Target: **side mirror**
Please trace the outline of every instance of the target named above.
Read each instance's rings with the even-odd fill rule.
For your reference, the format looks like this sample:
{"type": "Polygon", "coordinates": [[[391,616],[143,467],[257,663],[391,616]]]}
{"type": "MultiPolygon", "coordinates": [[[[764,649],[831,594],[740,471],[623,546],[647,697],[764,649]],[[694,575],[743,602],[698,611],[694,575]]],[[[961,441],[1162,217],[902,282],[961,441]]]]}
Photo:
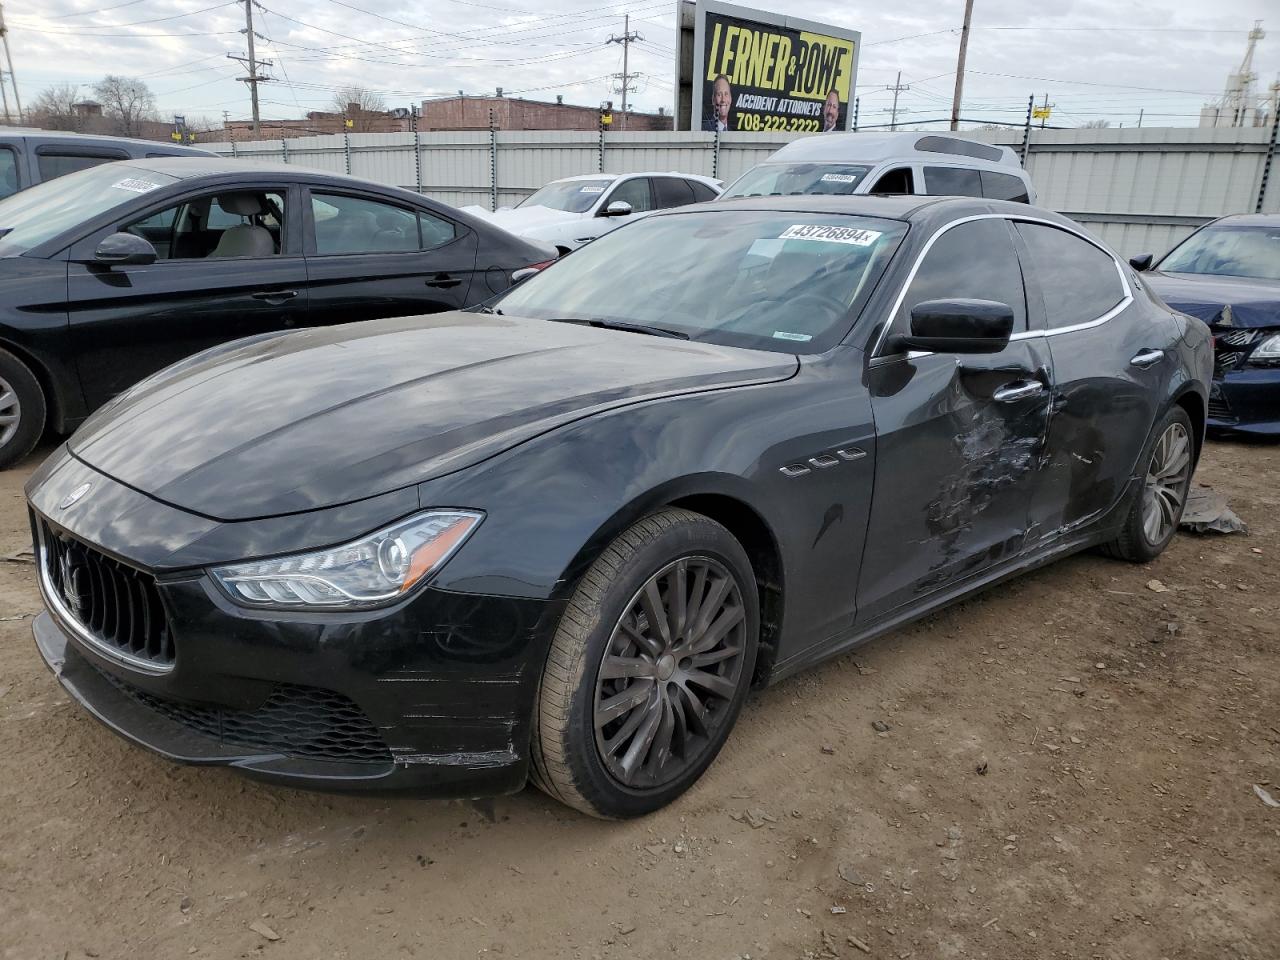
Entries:
{"type": "Polygon", "coordinates": [[[1013,330],[1014,314],[1010,305],[1001,302],[973,299],[946,299],[920,302],[911,309],[911,335],[897,335],[890,338],[888,345],[891,351],[916,350],[935,352],[979,354],[1001,352],[1008,344],[1013,330]]]}
{"type": "Polygon", "coordinates": [[[1148,253],[1129,258],[1129,262],[1132,267],[1139,272],[1143,272],[1149,270],[1153,263],[1154,258],[1152,254],[1148,253]]]}
{"type": "Polygon", "coordinates": [[[630,215],[633,211],[632,205],[628,202],[619,200],[611,202],[602,214],[607,217],[618,217],[630,215]]]}
{"type": "Polygon", "coordinates": [[[145,238],[126,232],[118,232],[107,237],[101,241],[95,250],[94,261],[100,264],[111,266],[116,265],[146,265],[154,263],[158,257],[155,247],[145,238]]]}

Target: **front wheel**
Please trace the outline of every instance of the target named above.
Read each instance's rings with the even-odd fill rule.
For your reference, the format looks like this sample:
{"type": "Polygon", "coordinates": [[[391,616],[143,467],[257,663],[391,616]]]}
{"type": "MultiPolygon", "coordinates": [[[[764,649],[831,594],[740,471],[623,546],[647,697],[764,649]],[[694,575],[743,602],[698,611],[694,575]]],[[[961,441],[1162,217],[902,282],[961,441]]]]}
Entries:
{"type": "Polygon", "coordinates": [[[9,351],[0,349],[0,469],[6,468],[26,456],[39,440],[45,425],[46,409],[45,400],[39,381],[29,368],[9,351]]]}
{"type": "Polygon", "coordinates": [[[1194,443],[1190,418],[1183,408],[1175,405],[1167,411],[1155,433],[1155,440],[1146,457],[1146,470],[1142,486],[1135,497],[1120,534],[1103,547],[1111,556],[1135,562],[1147,562],[1158,556],[1172,540],[1183,514],[1194,468],[1194,443]]]}
{"type": "Polygon", "coordinates": [[[750,685],[759,635],[758,591],[751,564],[740,543],[721,525],[702,515],[668,508],[633,525],[609,545],[584,576],[566,610],[553,642],[538,694],[532,742],[532,779],[547,794],[595,817],[618,819],[639,816],[664,806],[690,787],[712,762],[730,733],[750,685]]]}

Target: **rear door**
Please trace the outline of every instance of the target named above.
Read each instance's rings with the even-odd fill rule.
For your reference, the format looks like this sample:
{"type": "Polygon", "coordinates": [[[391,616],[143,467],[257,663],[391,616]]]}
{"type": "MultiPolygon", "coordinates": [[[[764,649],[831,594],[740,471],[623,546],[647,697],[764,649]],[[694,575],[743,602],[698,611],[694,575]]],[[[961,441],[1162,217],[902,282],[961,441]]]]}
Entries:
{"type": "Polygon", "coordinates": [[[308,189],[304,212],[306,220],[306,255],[309,291],[308,323],[318,325],[455,310],[469,305],[478,248],[478,236],[466,226],[420,207],[350,191],[315,187],[308,189]]]}
{"type": "Polygon", "coordinates": [[[911,308],[926,300],[960,298],[992,300],[1009,304],[1015,312],[1014,338],[1001,353],[981,355],[919,352],[877,355],[871,360],[867,378],[876,428],[875,490],[858,588],[859,622],[874,621],[924,597],[950,589],[1023,551],[1028,512],[1037,484],[1049,417],[1049,355],[1042,336],[1029,319],[1022,275],[1010,225],[1004,219],[987,216],[954,222],[933,237],[896,308],[890,332],[907,332],[911,308]]]}
{"type": "Polygon", "coordinates": [[[1054,393],[1045,471],[1031,506],[1029,525],[1034,538],[1056,537],[1094,519],[1118,501],[1132,476],[1154,420],[1158,399],[1168,395],[1164,385],[1175,370],[1173,343],[1175,328],[1169,317],[1144,309],[1143,300],[1135,300],[1123,266],[1109,253],[1081,235],[1048,223],[1019,222],[1015,225],[1034,266],[1029,294],[1043,306],[1053,367],[1054,393]]]}
{"type": "Polygon", "coordinates": [[[250,182],[230,190],[196,190],[88,236],[71,248],[68,270],[68,314],[77,367],[89,409],[97,407],[147,375],[203,349],[226,341],[292,326],[304,313],[306,298],[306,265],[302,255],[296,193],[284,183],[250,182]],[[149,239],[157,249],[158,259],[154,264],[106,267],[93,262],[93,250],[105,236],[122,229],[149,239]],[[219,248],[223,233],[233,225],[271,237],[256,255],[231,255],[219,248]],[[258,196],[261,212],[253,216],[234,215],[221,208],[219,196],[258,196]]]}

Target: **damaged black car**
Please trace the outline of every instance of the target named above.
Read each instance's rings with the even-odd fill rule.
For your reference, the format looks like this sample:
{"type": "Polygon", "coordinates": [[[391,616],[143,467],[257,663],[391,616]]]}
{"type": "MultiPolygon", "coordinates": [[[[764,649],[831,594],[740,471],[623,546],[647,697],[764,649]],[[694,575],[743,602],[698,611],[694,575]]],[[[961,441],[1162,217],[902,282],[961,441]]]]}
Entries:
{"type": "MultiPolygon", "coordinates": [[[[1215,362],[1208,409],[1208,427],[1214,431],[1280,438],[1280,215],[1234,215],[1210,222],[1168,253],[1151,273],[1144,275],[1154,291],[1174,308],[1208,323],[1215,342],[1215,362]]],[[[1134,266],[1148,267],[1153,259],[1147,255],[1133,259],[1134,266]]]]}
{"type": "Polygon", "coordinates": [[[101,409],[27,483],[44,611],[33,623],[38,650],[73,698],[120,735],[176,761],[225,766],[277,783],[341,790],[400,788],[463,797],[517,791],[529,780],[574,808],[609,819],[641,815],[672,801],[695,782],[722,748],[750,688],[776,681],[1017,573],[1092,546],[1133,562],[1154,559],[1173,538],[1202,443],[1212,357],[1207,329],[1156,301],[1117,256],[1065,218],[1023,204],[958,198],[824,196],[745,199],[661,212],[604,236],[475,312],[389,319],[261,336],[209,350],[151,377],[101,409]]]}

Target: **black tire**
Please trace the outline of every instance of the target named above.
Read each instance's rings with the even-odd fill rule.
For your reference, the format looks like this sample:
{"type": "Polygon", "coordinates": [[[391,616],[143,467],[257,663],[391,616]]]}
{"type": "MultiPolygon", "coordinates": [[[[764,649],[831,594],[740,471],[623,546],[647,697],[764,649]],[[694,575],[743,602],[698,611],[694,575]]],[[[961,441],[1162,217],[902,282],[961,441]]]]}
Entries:
{"type": "MultiPolygon", "coordinates": [[[[759,616],[757,584],[746,551],[724,527],[705,516],[680,509],[665,509],[638,522],[614,540],[586,572],[566,609],[553,640],[540,685],[533,718],[531,778],[545,793],[587,814],[606,819],[623,819],[647,814],[671,802],[695,782],[715,758],[729,734],[750,686],[758,642],[759,616]],[[647,730],[650,717],[661,715],[667,747],[639,746],[642,758],[630,784],[618,774],[631,749],[606,750],[606,724],[597,729],[598,708],[617,693],[613,683],[627,692],[651,683],[646,701],[628,709],[644,715],[639,730],[647,730]],[[633,619],[651,583],[666,582],[666,592],[661,594],[664,630],[672,635],[672,652],[650,657],[653,673],[600,674],[606,662],[637,664],[649,654],[631,639],[638,623],[651,642],[658,642],[646,619],[633,619]],[[695,676],[707,676],[701,661],[735,648],[741,651],[705,669],[726,674],[716,680],[726,690],[719,696],[704,691],[695,676]],[[701,611],[718,626],[733,620],[736,624],[708,655],[696,646],[720,630],[695,623],[701,611]],[[690,599],[673,613],[665,606],[678,582],[688,588],[677,592],[690,599]],[[705,694],[704,713],[689,701],[705,694]],[[617,650],[634,655],[623,661],[617,650]],[[722,585],[727,599],[716,596],[722,585]]],[[[664,735],[649,733],[649,744],[659,743],[664,735]]],[[[640,732],[631,734],[632,745],[641,739],[640,732]]],[[[614,723],[625,728],[624,713],[614,723]]]]}
{"type": "Polygon", "coordinates": [[[46,417],[46,403],[39,381],[28,367],[10,352],[0,349],[0,469],[5,469],[23,458],[33,449],[43,433],[46,417]],[[7,417],[17,415],[17,422],[5,422],[7,417]]]}
{"type": "Polygon", "coordinates": [[[1103,552],[1115,558],[1137,563],[1149,562],[1161,554],[1171,541],[1177,530],[1185,504],[1195,466],[1195,442],[1192,424],[1187,412],[1180,406],[1174,404],[1165,414],[1154,431],[1142,459],[1144,482],[1134,494],[1122,528],[1117,537],[1102,546],[1103,552]],[[1178,475],[1176,483],[1169,485],[1178,489],[1177,507],[1171,506],[1166,517],[1173,522],[1163,525],[1157,534],[1153,536],[1147,523],[1152,473],[1160,456],[1162,440],[1172,431],[1176,433],[1180,429],[1185,440],[1187,461],[1185,475],[1178,475]]]}

